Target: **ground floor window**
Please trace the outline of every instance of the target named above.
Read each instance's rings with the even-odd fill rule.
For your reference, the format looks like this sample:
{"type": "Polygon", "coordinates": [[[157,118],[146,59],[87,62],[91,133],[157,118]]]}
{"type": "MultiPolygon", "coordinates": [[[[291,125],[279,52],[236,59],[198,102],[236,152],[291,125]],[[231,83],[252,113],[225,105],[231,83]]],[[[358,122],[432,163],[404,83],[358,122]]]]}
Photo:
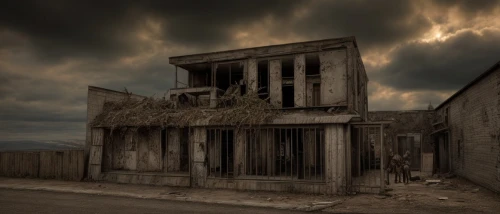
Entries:
{"type": "Polygon", "coordinates": [[[245,136],[245,161],[246,175],[254,176],[258,176],[263,179],[292,180],[324,180],[324,167],[325,163],[324,150],[324,130],[319,127],[313,127],[309,128],[301,127],[295,128],[272,128],[246,129],[245,136]]]}
{"type": "Polygon", "coordinates": [[[216,128],[214,129],[207,129],[207,148],[208,167],[209,171],[208,172],[209,176],[214,177],[219,177],[232,178],[234,175],[234,169],[233,165],[234,159],[234,131],[231,129],[220,129],[216,128]]]}

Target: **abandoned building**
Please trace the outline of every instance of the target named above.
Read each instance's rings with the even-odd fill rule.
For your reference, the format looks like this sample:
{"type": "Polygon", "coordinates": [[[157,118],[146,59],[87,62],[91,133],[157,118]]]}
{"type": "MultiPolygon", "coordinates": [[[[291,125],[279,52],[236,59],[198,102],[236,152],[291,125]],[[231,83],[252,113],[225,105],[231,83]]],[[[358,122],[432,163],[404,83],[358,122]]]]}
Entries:
{"type": "MultiPolygon", "coordinates": [[[[384,166],[388,161],[386,154],[389,150],[398,152],[410,150],[413,158],[412,169],[431,174],[436,168],[444,171],[444,167],[432,166],[446,156],[434,147],[441,145],[438,136],[451,131],[453,127],[444,127],[436,132],[435,111],[393,112],[368,112],[367,86],[368,80],[355,37],[340,38],[182,56],[168,58],[169,62],[176,67],[175,87],[170,89],[163,97],[158,99],[89,86],[88,95],[86,156],[88,160],[88,179],[125,183],[250,190],[283,191],[330,194],[345,194],[351,192],[380,192],[385,190],[384,166]],[[187,83],[178,81],[177,72],[188,74],[187,83]]],[[[437,112],[454,102],[449,100],[437,108],[437,112]]],[[[488,115],[496,115],[499,111],[490,107],[488,115]]],[[[495,119],[490,122],[490,128],[499,121],[495,119]]],[[[500,155],[497,144],[496,153],[500,155]]]]}
{"type": "Polygon", "coordinates": [[[496,192],[500,192],[500,74],[500,60],[479,76],[435,108],[436,116],[433,125],[434,130],[432,134],[433,141],[435,142],[435,169],[441,172],[453,172],[472,181],[496,192]]]}

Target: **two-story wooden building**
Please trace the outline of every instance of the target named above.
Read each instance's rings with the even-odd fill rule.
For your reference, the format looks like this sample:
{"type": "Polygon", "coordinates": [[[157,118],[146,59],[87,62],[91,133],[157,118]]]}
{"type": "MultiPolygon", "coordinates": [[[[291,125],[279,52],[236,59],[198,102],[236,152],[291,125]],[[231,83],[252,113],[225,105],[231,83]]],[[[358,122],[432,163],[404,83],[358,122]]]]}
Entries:
{"type": "MultiPolygon", "coordinates": [[[[383,125],[387,122],[367,122],[367,84],[368,80],[355,37],[342,38],[190,55],[171,57],[168,62],[176,67],[176,87],[169,90],[166,98],[179,105],[187,99],[197,104],[197,108],[217,111],[217,101],[227,90],[237,85],[240,94],[256,92],[260,98],[270,103],[276,111],[282,112],[279,117],[258,126],[247,126],[235,127],[228,124],[211,124],[201,119],[183,127],[169,126],[150,130],[150,134],[124,137],[108,136],[106,127],[88,127],[87,143],[90,154],[89,175],[90,179],[113,181],[124,183],[136,183],[213,188],[224,188],[254,190],[287,191],[333,194],[343,194],[350,191],[381,191],[384,184],[382,170],[384,164],[383,125]],[[178,87],[177,72],[185,72],[189,77],[185,87],[178,87]]],[[[89,91],[89,104],[98,99],[106,101],[107,91],[92,87],[89,91]]],[[[98,109],[89,109],[89,122],[100,113],[98,109]]]]}

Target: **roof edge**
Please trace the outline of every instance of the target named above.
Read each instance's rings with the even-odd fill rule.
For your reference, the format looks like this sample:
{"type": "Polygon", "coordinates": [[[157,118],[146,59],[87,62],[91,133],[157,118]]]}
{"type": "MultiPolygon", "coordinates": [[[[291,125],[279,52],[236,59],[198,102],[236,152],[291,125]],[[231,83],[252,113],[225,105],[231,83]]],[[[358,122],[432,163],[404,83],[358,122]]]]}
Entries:
{"type": "Polygon", "coordinates": [[[262,48],[266,48],[283,46],[290,45],[304,44],[318,42],[322,42],[340,40],[345,40],[353,42],[355,45],[355,47],[357,47],[357,43],[355,37],[356,36],[348,36],[344,37],[332,38],[326,39],[316,40],[297,42],[290,43],[274,44],[276,45],[259,46],[246,48],[236,49],[231,49],[219,51],[208,52],[192,54],[173,56],[169,57],[169,59],[186,57],[197,56],[214,54],[230,52],[234,52],[248,50],[262,48]]]}
{"type": "Polygon", "coordinates": [[[489,68],[484,72],[467,84],[462,88],[448,98],[435,108],[435,110],[437,110],[441,108],[446,104],[450,102],[456,97],[458,96],[473,85],[481,80],[487,76],[491,73],[495,71],[495,69],[499,67],[500,65],[500,61],[497,61],[494,65],[489,68]]]}

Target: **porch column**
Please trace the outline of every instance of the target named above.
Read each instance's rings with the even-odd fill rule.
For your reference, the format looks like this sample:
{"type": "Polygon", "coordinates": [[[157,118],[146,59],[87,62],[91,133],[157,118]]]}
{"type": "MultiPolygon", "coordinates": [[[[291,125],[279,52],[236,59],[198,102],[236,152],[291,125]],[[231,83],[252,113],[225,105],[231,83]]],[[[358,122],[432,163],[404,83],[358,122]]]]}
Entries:
{"type": "Polygon", "coordinates": [[[384,143],[383,128],[383,124],[380,124],[380,141],[381,145],[380,148],[381,152],[380,157],[380,193],[384,193],[385,191],[385,179],[384,175],[385,175],[383,167],[384,165],[384,156],[385,158],[384,149],[384,143]]]}

